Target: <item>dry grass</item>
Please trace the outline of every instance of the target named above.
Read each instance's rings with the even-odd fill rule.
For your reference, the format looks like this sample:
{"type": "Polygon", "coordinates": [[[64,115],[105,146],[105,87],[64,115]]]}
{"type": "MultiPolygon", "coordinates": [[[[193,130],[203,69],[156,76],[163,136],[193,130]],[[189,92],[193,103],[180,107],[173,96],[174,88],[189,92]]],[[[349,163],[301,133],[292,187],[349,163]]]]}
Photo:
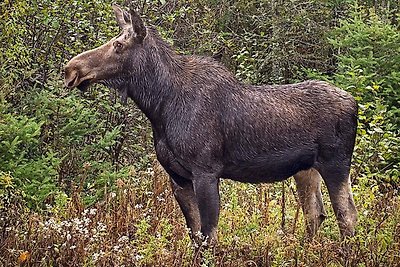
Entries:
{"type": "MultiPolygon", "coordinates": [[[[79,190],[75,192],[65,208],[49,207],[47,214],[37,214],[26,211],[23,206],[19,206],[17,200],[1,212],[1,218],[3,226],[0,243],[0,266],[198,266],[200,261],[193,260],[195,255],[185,227],[183,217],[171,193],[168,179],[157,165],[153,170],[137,174],[131,181],[116,180],[117,191],[108,193],[103,201],[91,207],[84,207],[79,190]]],[[[262,185],[251,185],[225,181],[222,184],[222,209],[219,226],[219,244],[214,250],[204,252],[203,266],[400,266],[400,200],[395,189],[380,194],[373,188],[354,186],[355,198],[359,211],[358,234],[344,246],[338,239],[339,235],[335,220],[331,210],[318,235],[313,241],[309,242],[304,238],[304,228],[302,214],[297,201],[293,182],[289,181],[284,184],[262,185]]],[[[331,205],[325,195],[327,209],[331,205]]]]}

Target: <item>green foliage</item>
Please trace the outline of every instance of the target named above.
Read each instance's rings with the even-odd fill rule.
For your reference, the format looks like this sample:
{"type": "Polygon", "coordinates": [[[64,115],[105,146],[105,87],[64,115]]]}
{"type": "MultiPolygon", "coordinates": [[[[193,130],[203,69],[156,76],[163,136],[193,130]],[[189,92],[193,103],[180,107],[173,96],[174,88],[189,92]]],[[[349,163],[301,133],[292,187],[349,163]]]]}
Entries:
{"type": "Polygon", "coordinates": [[[355,148],[353,160],[354,164],[353,180],[364,185],[380,185],[383,191],[393,187],[398,188],[399,182],[400,150],[400,123],[399,119],[400,105],[400,88],[399,84],[400,64],[400,36],[397,24],[389,21],[386,15],[378,16],[373,9],[369,9],[362,6],[354,5],[352,11],[347,18],[339,21],[339,25],[329,33],[329,41],[335,50],[337,64],[337,68],[333,75],[329,76],[308,71],[309,77],[328,80],[351,93],[359,104],[358,128],[357,143],[355,148]]]}
{"type": "Polygon", "coordinates": [[[400,148],[400,122],[399,118],[400,112],[400,88],[399,84],[400,78],[400,34],[396,26],[391,24],[384,18],[377,16],[372,9],[368,10],[355,6],[350,18],[340,22],[340,26],[332,31],[330,41],[337,51],[338,69],[333,77],[333,82],[340,87],[350,91],[359,103],[359,116],[358,139],[354,154],[355,168],[355,179],[365,179],[372,183],[380,183],[384,188],[387,182],[396,188],[399,182],[400,148]]]}
{"type": "Polygon", "coordinates": [[[331,49],[327,42],[325,35],[332,25],[342,16],[348,5],[348,1],[311,1],[307,2],[299,0],[289,1],[175,1],[173,5],[160,5],[153,1],[144,7],[150,19],[162,25],[162,29],[167,29],[167,35],[174,40],[174,45],[186,52],[201,54],[216,54],[222,57],[222,62],[235,72],[238,78],[244,81],[257,84],[270,83],[285,83],[302,77],[302,68],[316,68],[324,72],[331,71],[331,49]]]}
{"type": "Polygon", "coordinates": [[[85,204],[92,204],[103,197],[104,193],[114,189],[114,181],[120,178],[127,178],[127,169],[122,165],[132,164],[145,169],[149,165],[148,157],[138,157],[151,143],[148,137],[149,130],[137,124],[143,124],[143,115],[130,107],[123,107],[116,99],[115,93],[100,87],[82,96],[75,92],[68,92],[63,88],[61,71],[63,64],[74,55],[88,48],[100,45],[118,32],[110,4],[103,1],[27,1],[4,1],[0,5],[2,19],[0,40],[2,44],[0,58],[0,98],[2,102],[1,147],[2,151],[0,169],[6,172],[10,171],[18,186],[22,186],[31,206],[37,208],[43,208],[45,204],[58,203],[59,197],[63,199],[66,192],[69,196],[75,192],[83,195],[85,204]]]}
{"type": "Polygon", "coordinates": [[[0,125],[0,171],[7,173],[15,179],[15,185],[22,189],[30,199],[30,204],[34,206],[45,202],[48,198],[57,194],[57,188],[55,183],[58,172],[57,171],[60,161],[56,154],[51,151],[43,154],[39,146],[41,129],[43,122],[36,119],[29,118],[23,115],[17,115],[7,112],[7,109],[3,102],[0,112],[0,119],[2,123],[0,125]]]}
{"type": "Polygon", "coordinates": [[[102,43],[110,37],[110,33],[116,29],[110,25],[114,25],[111,12],[103,12],[109,9],[109,4],[102,1],[51,1],[47,0],[35,1],[10,1],[6,0],[0,4],[2,33],[0,40],[2,44],[0,56],[0,75],[2,79],[0,84],[5,95],[12,95],[17,98],[29,93],[34,88],[46,86],[46,83],[60,73],[62,63],[72,55],[86,46],[94,46],[102,43]],[[99,28],[103,34],[99,35],[99,28]]]}
{"type": "Polygon", "coordinates": [[[374,101],[377,97],[382,99],[385,106],[387,106],[388,117],[397,129],[400,125],[400,89],[399,85],[400,81],[400,33],[396,25],[389,24],[387,20],[376,15],[373,10],[367,11],[356,6],[354,11],[351,15],[350,19],[341,21],[341,25],[332,32],[332,37],[330,41],[338,52],[338,71],[335,76],[336,83],[343,85],[360,101],[364,103],[374,101]]]}
{"type": "Polygon", "coordinates": [[[390,117],[388,116],[387,107],[383,105],[381,100],[378,99],[374,102],[368,102],[365,104],[360,104],[359,113],[360,122],[358,128],[358,140],[354,154],[354,177],[365,185],[370,184],[379,184],[383,189],[391,186],[398,187],[400,174],[399,170],[400,164],[400,146],[399,133],[392,130],[392,126],[390,123],[390,117]]]}

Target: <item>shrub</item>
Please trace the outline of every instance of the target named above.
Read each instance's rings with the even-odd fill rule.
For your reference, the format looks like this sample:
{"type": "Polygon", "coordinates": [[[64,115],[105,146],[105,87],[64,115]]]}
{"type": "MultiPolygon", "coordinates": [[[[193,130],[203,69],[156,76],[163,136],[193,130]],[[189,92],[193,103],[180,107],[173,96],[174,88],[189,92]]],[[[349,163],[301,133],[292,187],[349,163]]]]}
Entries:
{"type": "Polygon", "coordinates": [[[14,179],[14,185],[22,189],[30,199],[29,202],[32,206],[40,205],[53,196],[57,195],[58,191],[56,185],[57,169],[61,161],[54,152],[50,151],[43,153],[40,148],[40,134],[43,121],[34,119],[21,115],[17,115],[7,112],[7,108],[3,101],[0,107],[0,119],[2,122],[0,126],[0,170],[14,179]]]}
{"type": "Polygon", "coordinates": [[[398,52],[400,48],[400,35],[395,25],[391,24],[386,18],[376,15],[373,9],[368,9],[355,5],[349,18],[341,20],[338,27],[331,31],[329,40],[336,51],[337,65],[337,70],[332,76],[310,73],[310,77],[330,80],[333,83],[351,93],[359,104],[359,120],[357,142],[353,159],[355,168],[353,179],[362,180],[367,184],[380,184],[384,188],[388,186],[398,187],[400,159],[400,128],[399,114],[400,110],[399,101],[400,56],[398,52]]]}

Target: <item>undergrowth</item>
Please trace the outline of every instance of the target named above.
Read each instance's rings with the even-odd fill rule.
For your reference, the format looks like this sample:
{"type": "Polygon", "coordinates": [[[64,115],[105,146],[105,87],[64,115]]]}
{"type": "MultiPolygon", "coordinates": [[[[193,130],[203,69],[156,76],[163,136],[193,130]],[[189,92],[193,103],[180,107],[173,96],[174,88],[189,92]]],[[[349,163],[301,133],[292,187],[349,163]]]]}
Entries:
{"type": "MultiPolygon", "coordinates": [[[[115,181],[116,191],[105,195],[104,200],[88,207],[83,204],[82,192],[78,188],[66,202],[64,208],[48,205],[45,214],[29,212],[24,205],[19,191],[6,173],[2,173],[0,181],[2,198],[0,223],[2,229],[0,247],[0,262],[2,266],[15,266],[19,264],[26,266],[199,266],[199,261],[196,257],[194,248],[190,240],[181,212],[173,197],[167,176],[156,162],[150,170],[136,174],[141,176],[140,185],[133,185],[130,179],[120,179],[115,181]]],[[[202,266],[397,266],[400,258],[400,197],[395,189],[382,193],[375,187],[367,188],[363,185],[354,186],[354,196],[359,214],[356,236],[347,241],[346,247],[340,240],[338,228],[324,187],[324,197],[328,215],[317,236],[311,241],[306,238],[302,214],[295,191],[295,183],[291,179],[284,183],[255,185],[241,184],[224,180],[221,187],[222,206],[219,227],[219,244],[211,251],[203,255],[204,259],[202,266]]]]}

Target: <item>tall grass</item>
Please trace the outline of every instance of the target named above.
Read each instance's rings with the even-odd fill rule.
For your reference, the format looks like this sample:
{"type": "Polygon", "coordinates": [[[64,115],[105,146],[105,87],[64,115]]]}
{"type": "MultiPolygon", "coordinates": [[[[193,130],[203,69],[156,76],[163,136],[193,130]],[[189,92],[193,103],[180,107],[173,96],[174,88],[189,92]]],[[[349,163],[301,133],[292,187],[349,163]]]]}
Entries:
{"type": "Polygon", "coordinates": [[[181,213],[177,204],[173,198],[168,179],[158,164],[154,163],[152,168],[137,174],[141,180],[124,180],[120,179],[115,182],[116,192],[106,193],[103,200],[90,207],[85,207],[78,187],[64,207],[48,206],[46,213],[41,215],[27,211],[20,201],[17,189],[9,189],[9,206],[1,207],[0,221],[4,228],[1,234],[0,249],[0,266],[200,266],[282,266],[400,266],[400,199],[395,188],[379,194],[376,188],[368,188],[363,185],[354,186],[355,199],[359,213],[359,221],[356,236],[349,240],[345,250],[339,238],[339,233],[325,188],[324,197],[328,212],[328,218],[323,224],[317,236],[311,241],[306,239],[302,213],[297,199],[294,182],[290,180],[284,183],[252,185],[223,180],[221,188],[222,209],[219,225],[219,244],[212,250],[204,254],[202,263],[197,259],[181,213]]]}

